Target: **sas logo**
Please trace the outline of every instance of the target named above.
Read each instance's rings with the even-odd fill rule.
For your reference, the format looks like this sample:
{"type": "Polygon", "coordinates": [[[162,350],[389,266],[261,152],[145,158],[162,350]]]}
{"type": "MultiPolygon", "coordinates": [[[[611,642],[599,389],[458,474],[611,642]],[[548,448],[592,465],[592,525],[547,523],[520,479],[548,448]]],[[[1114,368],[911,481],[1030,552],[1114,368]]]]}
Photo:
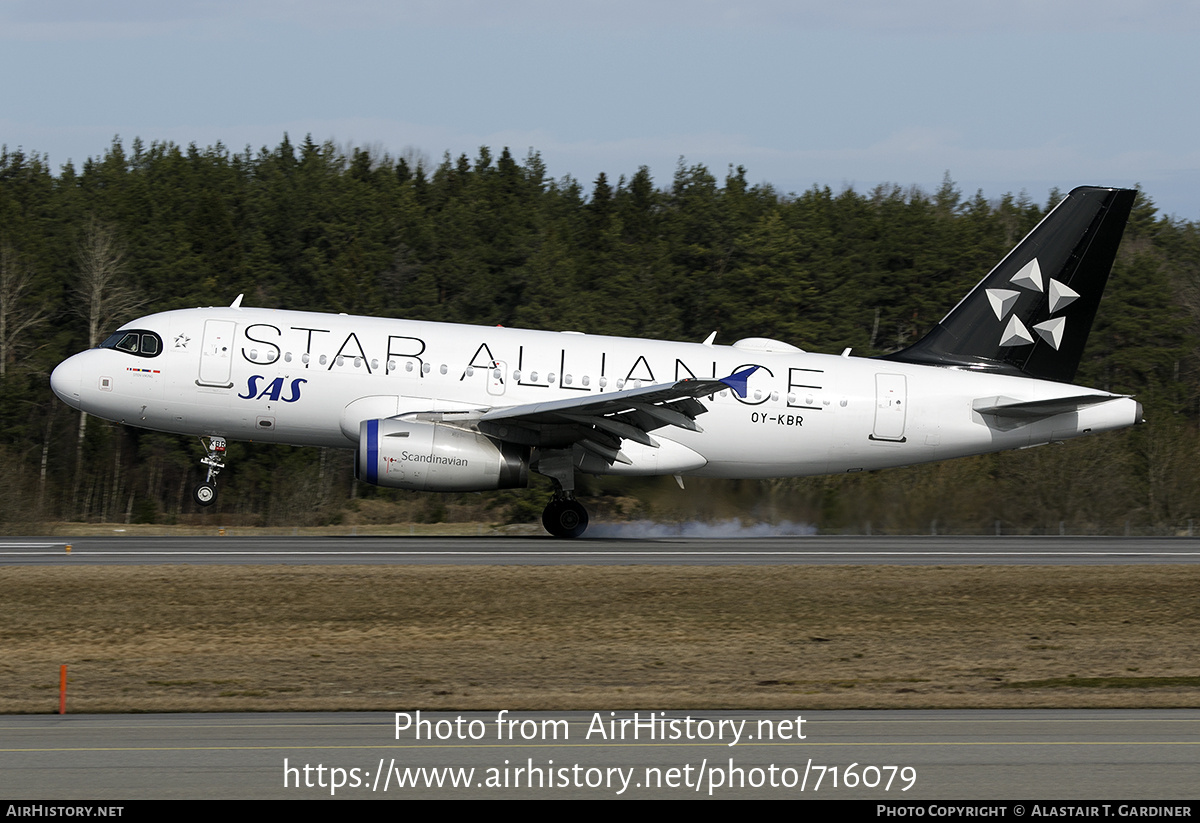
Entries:
{"type": "Polygon", "coordinates": [[[265,385],[260,391],[259,382],[267,379],[261,375],[253,375],[248,378],[247,390],[245,394],[238,394],[239,398],[259,400],[266,398],[272,401],[282,401],[288,403],[293,403],[300,399],[300,385],[309,382],[305,379],[297,378],[290,381],[290,396],[280,397],[284,389],[284,377],[278,377],[265,385]]]}

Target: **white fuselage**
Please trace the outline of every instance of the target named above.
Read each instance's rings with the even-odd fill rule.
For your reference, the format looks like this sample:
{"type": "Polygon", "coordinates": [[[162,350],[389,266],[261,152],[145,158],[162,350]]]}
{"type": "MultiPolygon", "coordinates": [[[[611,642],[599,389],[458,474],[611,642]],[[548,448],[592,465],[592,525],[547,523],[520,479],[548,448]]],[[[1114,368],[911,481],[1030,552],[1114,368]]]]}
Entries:
{"type": "Polygon", "coordinates": [[[163,351],[149,358],[110,348],[91,349],[66,360],[52,375],[54,390],[70,405],[97,416],[152,430],[299,445],[354,448],[361,421],[417,412],[497,408],[586,396],[689,378],[719,378],[757,364],[744,399],[727,390],[701,400],[708,410],[697,419],[701,433],[668,426],[652,432],[661,449],[626,442],[623,448],[633,465],[617,463],[604,471],[616,474],[671,474],[739,478],[813,475],[869,470],[1022,447],[1128,426],[1139,421],[1140,409],[1133,399],[1041,380],[861,358],[807,353],[769,342],[722,346],[252,308],[212,308],[165,312],[136,320],[125,328],[152,330],[162,338],[163,351]],[[1024,403],[1083,394],[1113,398],[1078,410],[1015,425],[1001,425],[973,410],[994,403],[1024,403]]]}

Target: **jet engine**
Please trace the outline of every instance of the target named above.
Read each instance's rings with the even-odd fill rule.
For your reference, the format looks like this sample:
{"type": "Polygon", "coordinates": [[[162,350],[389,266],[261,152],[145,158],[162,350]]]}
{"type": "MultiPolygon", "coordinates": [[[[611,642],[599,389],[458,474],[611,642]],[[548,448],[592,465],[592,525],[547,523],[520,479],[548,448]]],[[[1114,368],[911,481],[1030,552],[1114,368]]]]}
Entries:
{"type": "Polygon", "coordinates": [[[498,441],[476,432],[439,423],[385,418],[365,420],[360,423],[359,442],[355,462],[355,475],[359,479],[379,486],[432,491],[480,491],[522,487],[527,486],[530,448],[498,441]]]}

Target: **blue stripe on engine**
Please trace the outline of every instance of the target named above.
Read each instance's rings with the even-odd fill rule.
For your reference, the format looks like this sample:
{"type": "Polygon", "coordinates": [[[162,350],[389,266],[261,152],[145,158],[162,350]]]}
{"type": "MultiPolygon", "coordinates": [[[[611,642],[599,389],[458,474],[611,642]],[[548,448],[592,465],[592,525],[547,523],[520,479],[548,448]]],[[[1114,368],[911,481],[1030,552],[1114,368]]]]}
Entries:
{"type": "Polygon", "coordinates": [[[367,421],[367,456],[366,477],[367,483],[378,484],[378,455],[379,419],[375,419],[367,421]]]}

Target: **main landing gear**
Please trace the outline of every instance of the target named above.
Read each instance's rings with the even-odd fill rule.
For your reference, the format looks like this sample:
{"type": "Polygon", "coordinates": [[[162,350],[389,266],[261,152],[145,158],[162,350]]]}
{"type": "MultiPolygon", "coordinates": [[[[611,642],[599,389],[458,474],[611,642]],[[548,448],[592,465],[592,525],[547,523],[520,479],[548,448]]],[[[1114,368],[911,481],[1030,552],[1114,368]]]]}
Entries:
{"type": "Polygon", "coordinates": [[[207,478],[193,489],[193,498],[196,504],[203,507],[211,506],[215,501],[217,496],[216,483],[216,478],[225,466],[223,459],[226,449],[226,441],[223,437],[211,436],[206,444],[201,437],[201,441],[205,446],[207,454],[200,462],[208,467],[207,478]]]}
{"type": "Polygon", "coordinates": [[[557,492],[544,509],[542,517],[543,525],[550,534],[559,538],[574,538],[580,536],[586,530],[588,523],[588,515],[584,506],[578,502],[570,492],[557,492]]]}
{"type": "Polygon", "coordinates": [[[555,484],[555,493],[543,512],[542,521],[545,528],[552,536],[559,538],[574,538],[583,534],[588,524],[587,510],[574,497],[574,457],[572,449],[552,450],[539,450],[531,468],[553,480],[555,484]]]}

